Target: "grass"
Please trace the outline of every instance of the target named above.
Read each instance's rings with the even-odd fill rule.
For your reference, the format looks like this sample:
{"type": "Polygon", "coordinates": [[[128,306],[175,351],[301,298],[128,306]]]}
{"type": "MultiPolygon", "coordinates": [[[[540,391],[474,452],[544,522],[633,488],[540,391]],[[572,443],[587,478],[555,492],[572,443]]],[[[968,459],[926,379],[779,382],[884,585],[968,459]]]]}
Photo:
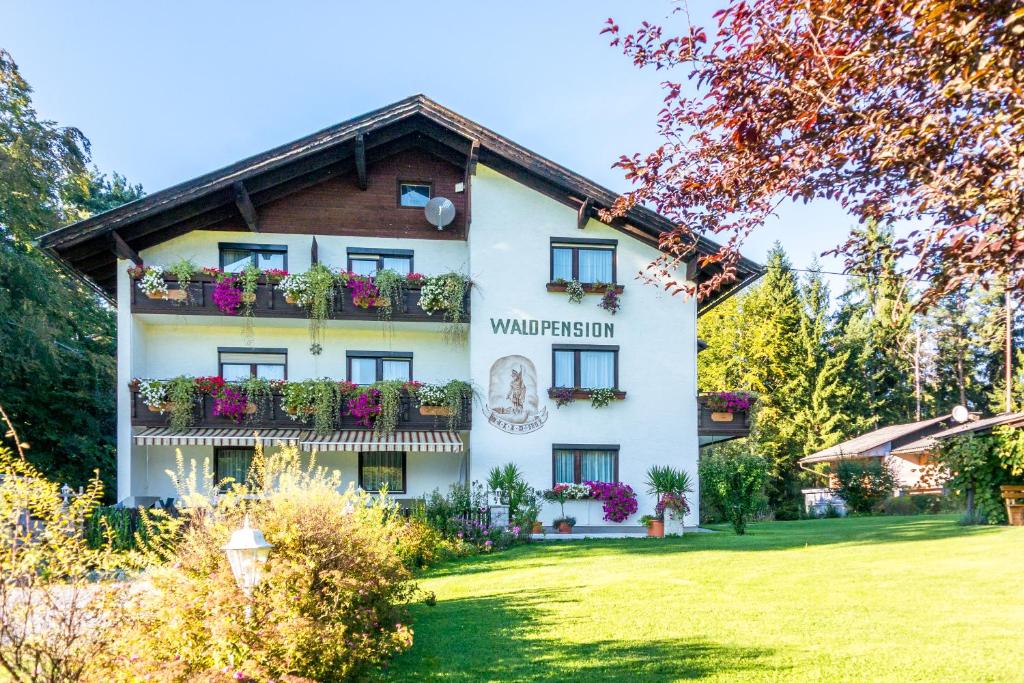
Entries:
{"type": "Polygon", "coordinates": [[[561,680],[658,681],[705,679],[716,681],[877,681],[975,681],[1024,679],[1024,528],[958,526],[953,515],[822,520],[754,524],[744,538],[727,532],[660,540],[636,539],[535,544],[445,565],[424,575],[420,588],[436,593],[436,606],[414,605],[414,647],[392,663],[392,680],[497,681],[561,680]]]}

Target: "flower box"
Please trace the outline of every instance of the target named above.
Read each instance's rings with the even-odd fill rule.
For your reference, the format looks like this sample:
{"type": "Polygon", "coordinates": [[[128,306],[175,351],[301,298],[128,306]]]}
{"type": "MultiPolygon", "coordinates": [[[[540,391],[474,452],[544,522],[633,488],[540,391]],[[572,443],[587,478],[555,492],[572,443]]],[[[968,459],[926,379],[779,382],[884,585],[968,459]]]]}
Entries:
{"type": "Polygon", "coordinates": [[[188,295],[183,289],[172,289],[164,291],[144,292],[149,299],[155,300],[184,301],[188,295]]]}
{"type": "Polygon", "coordinates": [[[427,416],[439,416],[450,417],[452,414],[451,408],[447,406],[436,406],[420,405],[419,410],[419,414],[427,416]]]}
{"type": "Polygon", "coordinates": [[[153,405],[151,404],[146,404],[148,411],[152,413],[166,413],[170,412],[173,408],[173,404],[169,402],[163,402],[165,403],[153,405]]]}
{"type": "Polygon", "coordinates": [[[732,422],[734,419],[734,414],[729,412],[711,412],[710,416],[713,422],[732,422]]]}
{"type": "MultiPolygon", "coordinates": [[[[609,290],[613,290],[620,294],[624,292],[624,285],[609,285],[581,284],[584,293],[589,294],[602,294],[609,290]]],[[[559,282],[550,282],[545,285],[548,292],[561,292],[563,293],[567,291],[568,284],[559,282]]]]}

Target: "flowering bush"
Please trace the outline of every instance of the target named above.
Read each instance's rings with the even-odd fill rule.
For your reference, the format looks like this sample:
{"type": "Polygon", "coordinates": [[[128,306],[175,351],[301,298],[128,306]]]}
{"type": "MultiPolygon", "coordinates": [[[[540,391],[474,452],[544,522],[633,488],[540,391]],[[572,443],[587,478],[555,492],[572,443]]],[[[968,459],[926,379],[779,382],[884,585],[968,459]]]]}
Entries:
{"type": "Polygon", "coordinates": [[[348,414],[356,418],[359,424],[369,428],[373,427],[375,419],[381,414],[382,408],[380,403],[381,393],[378,389],[370,387],[364,389],[346,401],[346,410],[348,414]]]}
{"type": "Polygon", "coordinates": [[[225,380],[220,376],[204,376],[195,378],[196,388],[200,393],[212,396],[216,396],[225,385],[225,380]]]}
{"type": "Polygon", "coordinates": [[[299,305],[304,306],[308,304],[308,295],[309,291],[308,282],[304,274],[292,274],[282,277],[278,285],[285,297],[299,305]]]}
{"type": "Polygon", "coordinates": [[[589,481],[584,483],[589,489],[590,497],[603,502],[604,520],[618,523],[624,521],[638,510],[638,504],[636,495],[632,488],[628,485],[620,483],[589,481]]]}
{"type": "Polygon", "coordinates": [[[676,492],[670,492],[662,495],[655,508],[656,517],[663,518],[667,511],[672,517],[679,518],[689,513],[690,509],[688,503],[684,494],[676,492]]]}
{"type": "Polygon", "coordinates": [[[156,408],[163,414],[167,398],[167,388],[165,382],[160,380],[146,379],[142,379],[134,382],[137,385],[139,394],[147,408],[156,408]]]}
{"type": "MultiPolygon", "coordinates": [[[[109,674],[95,679],[109,681],[162,680],[212,681],[229,678],[217,672],[226,670],[238,680],[368,680],[391,657],[411,647],[413,635],[406,622],[404,605],[415,595],[415,583],[398,550],[410,541],[410,530],[394,502],[341,487],[340,474],[304,466],[294,446],[265,457],[258,448],[252,466],[261,473],[250,487],[237,485],[215,501],[207,500],[198,486],[179,495],[191,504],[173,530],[179,539],[172,556],[147,573],[147,590],[134,592],[138,603],[128,628],[121,628],[112,645],[118,652],[109,674]],[[273,546],[261,584],[247,597],[238,587],[221,548],[246,515],[273,546]]],[[[181,471],[177,481],[188,483],[191,479],[181,471]]]]}
{"type": "Polygon", "coordinates": [[[351,299],[353,304],[358,307],[364,309],[368,309],[377,304],[380,294],[378,289],[371,277],[350,274],[347,280],[347,286],[351,292],[351,299]]]}
{"type": "Polygon", "coordinates": [[[723,412],[732,413],[743,412],[749,410],[753,401],[752,397],[749,393],[743,392],[732,392],[724,391],[722,392],[713,392],[703,395],[701,399],[705,407],[714,412],[723,412]]]}
{"type": "Polygon", "coordinates": [[[620,294],[611,286],[608,287],[597,306],[615,315],[621,307],[620,294]]]}
{"type": "Polygon", "coordinates": [[[158,266],[146,266],[143,270],[142,275],[138,284],[139,289],[149,296],[153,297],[166,295],[167,291],[167,286],[163,274],[163,267],[158,266]]]}
{"type": "Polygon", "coordinates": [[[582,285],[579,281],[574,279],[566,284],[566,293],[568,296],[570,302],[575,303],[581,303],[585,293],[585,291],[582,285]]]}
{"type": "Polygon", "coordinates": [[[224,313],[228,315],[237,315],[242,301],[242,293],[238,277],[231,275],[219,279],[214,288],[212,295],[213,300],[216,306],[224,313]]]}
{"type": "Polygon", "coordinates": [[[551,397],[555,400],[557,408],[572,404],[575,400],[575,390],[571,387],[556,387],[551,390],[551,397]]]}
{"type": "Polygon", "coordinates": [[[223,385],[215,396],[213,410],[213,415],[231,418],[236,422],[240,423],[245,415],[248,404],[248,399],[246,395],[228,385],[223,385]]]}
{"type": "Polygon", "coordinates": [[[419,305],[429,316],[438,311],[443,313],[447,322],[452,323],[464,322],[464,302],[465,294],[470,284],[470,280],[464,275],[455,272],[451,272],[424,279],[422,286],[419,305]]]}

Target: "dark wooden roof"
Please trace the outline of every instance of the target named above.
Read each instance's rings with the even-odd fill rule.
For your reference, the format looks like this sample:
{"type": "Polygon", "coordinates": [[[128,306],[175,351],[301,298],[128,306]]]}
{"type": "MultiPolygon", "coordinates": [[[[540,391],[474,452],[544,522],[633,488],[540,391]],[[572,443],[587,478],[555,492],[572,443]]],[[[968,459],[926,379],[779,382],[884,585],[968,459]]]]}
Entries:
{"type": "MultiPolygon", "coordinates": [[[[111,296],[116,290],[116,250],[126,246],[137,252],[196,229],[212,228],[225,221],[247,220],[250,209],[280,198],[334,176],[355,173],[357,154],[363,164],[388,157],[414,145],[455,163],[471,166],[478,161],[570,206],[590,212],[611,206],[618,194],[543,157],[419,94],[212,172],[46,234],[39,239],[40,247],[111,296]]],[[[639,206],[612,226],[656,247],[659,234],[672,228],[670,220],[639,206]]],[[[718,302],[759,277],[764,271],[758,263],[742,258],[737,271],[737,281],[723,288],[714,298],[702,302],[701,311],[709,310],[718,302]]],[[[720,247],[710,240],[699,238],[697,253],[712,254],[720,247]]],[[[698,280],[712,276],[715,265],[698,273],[698,280]]]]}

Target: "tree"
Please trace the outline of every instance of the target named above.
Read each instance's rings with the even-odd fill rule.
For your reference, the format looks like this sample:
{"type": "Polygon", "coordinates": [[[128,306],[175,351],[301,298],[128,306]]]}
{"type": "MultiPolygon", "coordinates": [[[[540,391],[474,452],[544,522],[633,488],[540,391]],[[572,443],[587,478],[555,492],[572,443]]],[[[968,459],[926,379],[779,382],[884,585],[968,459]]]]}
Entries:
{"type": "MultiPolygon", "coordinates": [[[[895,0],[885,3],[851,3],[846,0],[732,0],[716,14],[717,26],[711,37],[703,27],[689,25],[679,34],[647,22],[626,35],[611,18],[603,32],[640,68],[681,69],[683,78],[668,80],[658,122],[663,143],[650,154],[622,156],[617,164],[635,186],[604,217],[620,215],[635,205],[649,205],[677,224],[661,241],[666,254],[651,267],[670,272],[694,251],[694,234],[722,234],[729,237],[719,253],[700,257],[702,264],[719,263],[724,271],[699,287],[697,294],[705,297],[732,278],[743,238],[761,226],[782,200],[837,200],[857,218],[889,224],[902,219],[923,219],[925,224],[891,246],[895,261],[910,260],[909,274],[928,279],[927,301],[968,283],[1009,282],[1014,290],[1024,289],[1024,180],[1018,170],[1024,166],[1024,109],[1021,98],[1024,87],[1024,9],[1016,0],[895,0]]],[[[854,236],[838,249],[852,266],[864,260],[866,245],[854,236]]]]}
{"type": "Polygon", "coordinates": [[[763,505],[764,489],[768,476],[769,463],[760,456],[742,451],[736,452],[708,453],[703,456],[699,465],[699,474],[705,494],[713,500],[715,505],[731,523],[736,534],[741,535],[745,534],[747,524],[752,515],[763,505]]]}
{"type": "Polygon", "coordinates": [[[870,513],[874,507],[892,495],[898,486],[897,476],[888,463],[881,458],[872,458],[867,460],[855,459],[840,459],[835,468],[836,486],[832,489],[833,493],[842,497],[851,511],[863,514],[870,513]]]}
{"type": "Polygon", "coordinates": [[[96,170],[88,171],[89,143],[77,129],[60,127],[38,117],[31,103],[31,91],[8,52],[0,50],[0,390],[13,420],[21,426],[24,439],[32,445],[28,458],[50,478],[78,487],[86,484],[98,468],[107,491],[113,493],[115,412],[115,319],[113,309],[93,291],[64,271],[32,245],[31,239],[64,223],[142,196],[140,187],[131,185],[116,173],[111,181],[96,170]]]}

